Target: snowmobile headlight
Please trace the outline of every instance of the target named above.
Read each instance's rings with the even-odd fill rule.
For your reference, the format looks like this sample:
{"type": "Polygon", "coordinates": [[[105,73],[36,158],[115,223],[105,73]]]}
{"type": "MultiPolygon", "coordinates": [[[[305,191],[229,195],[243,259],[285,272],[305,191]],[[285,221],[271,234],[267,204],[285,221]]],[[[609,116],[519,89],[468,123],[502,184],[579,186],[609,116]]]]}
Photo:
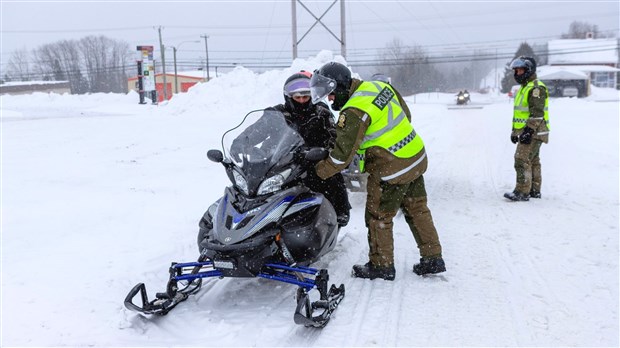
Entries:
{"type": "Polygon", "coordinates": [[[247,195],[249,194],[247,182],[245,178],[238,172],[235,170],[233,170],[233,178],[234,176],[236,186],[245,194],[247,195]]]}
{"type": "Polygon", "coordinates": [[[288,169],[271,177],[263,181],[259,187],[257,194],[261,195],[274,192],[279,191],[284,182],[291,172],[291,169],[288,169]]]}

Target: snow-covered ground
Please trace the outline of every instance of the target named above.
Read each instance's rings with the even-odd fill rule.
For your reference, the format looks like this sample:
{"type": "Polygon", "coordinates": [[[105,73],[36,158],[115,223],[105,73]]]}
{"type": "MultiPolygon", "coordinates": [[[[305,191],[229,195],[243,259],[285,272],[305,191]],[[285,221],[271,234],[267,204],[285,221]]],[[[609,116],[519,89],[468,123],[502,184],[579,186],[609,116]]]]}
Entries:
{"type": "Polygon", "coordinates": [[[551,143],[542,147],[543,199],[511,204],[501,197],[514,186],[513,154],[515,147],[509,140],[512,114],[512,103],[506,96],[472,94],[472,102],[483,104],[483,109],[452,110],[453,94],[428,94],[406,97],[413,114],[413,124],[426,143],[431,167],[425,176],[430,205],[442,243],[448,270],[443,278],[421,278],[410,272],[419,255],[402,215],[395,222],[395,248],[397,276],[395,282],[362,280],[350,277],[351,265],[366,262],[367,244],[363,220],[364,194],[352,193],[352,222],[340,233],[338,246],[317,265],[329,268],[332,283],[345,283],[347,294],[327,326],[318,331],[293,324],[295,286],[262,279],[209,279],[202,291],[165,316],[148,320],[124,308],[122,301],[133,285],[144,281],[150,294],[164,290],[170,261],[195,261],[197,222],[208,206],[220,196],[229,182],[221,166],[206,160],[206,150],[219,147],[220,135],[250,111],[282,102],[281,86],[289,74],[300,69],[313,69],[333,58],[323,51],[315,59],[294,61],[291,68],[258,75],[242,68],[195,88],[163,105],[138,105],[137,94],[54,95],[2,96],[2,319],[1,346],[513,346],[619,346],[619,91],[595,88],[588,99],[551,99],[551,143]]]}

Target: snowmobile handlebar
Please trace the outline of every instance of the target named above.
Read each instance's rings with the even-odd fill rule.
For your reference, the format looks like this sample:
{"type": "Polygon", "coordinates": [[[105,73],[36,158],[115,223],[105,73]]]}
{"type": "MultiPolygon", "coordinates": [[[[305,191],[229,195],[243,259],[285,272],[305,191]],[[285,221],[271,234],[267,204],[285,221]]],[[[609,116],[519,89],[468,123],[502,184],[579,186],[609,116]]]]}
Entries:
{"type": "Polygon", "coordinates": [[[326,149],[321,147],[314,147],[306,149],[303,153],[305,161],[306,160],[312,162],[317,162],[324,159],[328,157],[329,153],[330,152],[326,149]]]}

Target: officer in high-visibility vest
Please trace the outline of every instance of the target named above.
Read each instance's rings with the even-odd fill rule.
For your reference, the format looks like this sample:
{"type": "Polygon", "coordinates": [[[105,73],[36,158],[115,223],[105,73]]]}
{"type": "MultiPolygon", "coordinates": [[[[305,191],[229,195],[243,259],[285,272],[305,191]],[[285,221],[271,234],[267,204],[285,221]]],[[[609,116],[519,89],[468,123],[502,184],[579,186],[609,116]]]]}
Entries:
{"type": "Polygon", "coordinates": [[[517,58],[511,63],[511,67],[514,71],[514,78],[521,86],[514,99],[513,123],[511,137],[512,143],[517,144],[514,166],[516,173],[516,185],[513,192],[505,193],[504,197],[512,201],[529,201],[529,198],[541,198],[541,188],[542,180],[540,159],[539,154],[542,143],[548,143],[550,128],[548,110],[548,91],[545,85],[536,78],[536,63],[533,58],[521,56],[517,58]]]}
{"type": "Polygon", "coordinates": [[[365,265],[353,265],[353,276],[361,278],[393,280],[395,276],[394,259],[393,218],[401,208],[417,244],[421,258],[421,262],[413,266],[413,271],[419,275],[438,273],[446,271],[439,239],[428,207],[423,175],[427,168],[427,156],[423,142],[410,123],[411,114],[401,95],[389,84],[379,81],[364,81],[352,78],[350,70],[342,64],[330,62],[314,72],[310,82],[313,104],[327,97],[332,103],[332,109],[341,111],[336,126],[336,143],[328,158],[318,163],[316,167],[318,176],[325,179],[345,169],[357,154],[360,158],[360,168],[368,173],[365,221],[368,229],[369,261],[365,265]]]}

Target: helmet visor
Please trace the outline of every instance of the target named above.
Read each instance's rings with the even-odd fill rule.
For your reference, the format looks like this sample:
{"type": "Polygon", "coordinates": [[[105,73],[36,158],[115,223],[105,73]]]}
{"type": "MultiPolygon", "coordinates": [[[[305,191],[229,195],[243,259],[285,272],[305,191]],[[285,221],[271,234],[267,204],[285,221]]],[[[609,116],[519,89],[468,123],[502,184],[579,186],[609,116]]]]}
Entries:
{"type": "Polygon", "coordinates": [[[284,94],[289,97],[306,96],[311,96],[310,85],[310,79],[306,77],[301,78],[296,78],[286,83],[283,89],[284,94]]]}
{"type": "Polygon", "coordinates": [[[516,58],[511,64],[511,69],[515,69],[520,68],[526,69],[530,67],[531,67],[531,63],[528,61],[522,58],[516,58]]]}
{"type": "Polygon", "coordinates": [[[335,80],[331,78],[323,76],[317,73],[314,73],[310,81],[310,87],[312,99],[312,103],[315,104],[323,99],[333,92],[336,88],[337,84],[335,80]]]}

